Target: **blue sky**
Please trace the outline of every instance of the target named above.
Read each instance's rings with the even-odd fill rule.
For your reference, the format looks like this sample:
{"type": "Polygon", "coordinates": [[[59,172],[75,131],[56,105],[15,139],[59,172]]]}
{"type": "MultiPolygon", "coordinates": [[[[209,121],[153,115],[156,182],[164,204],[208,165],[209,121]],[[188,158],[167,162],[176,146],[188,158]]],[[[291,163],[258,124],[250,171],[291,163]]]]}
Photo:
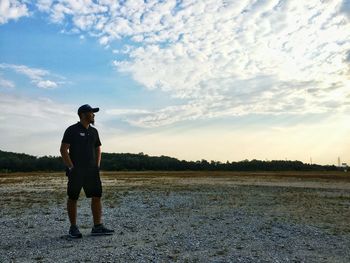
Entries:
{"type": "Polygon", "coordinates": [[[96,126],[100,132],[104,152],[143,152],[153,155],[170,155],[180,159],[195,160],[204,158],[209,160],[232,161],[247,159],[297,159],[308,163],[311,157],[316,163],[335,164],[339,155],[343,162],[350,162],[349,118],[350,92],[349,76],[350,66],[350,0],[321,1],[251,0],[126,1],[91,0],[63,1],[40,0],[36,1],[3,0],[0,4],[0,104],[2,111],[0,132],[5,135],[0,140],[1,149],[38,155],[57,155],[61,137],[66,127],[78,120],[76,110],[82,104],[88,103],[101,109],[97,116],[96,126]]]}

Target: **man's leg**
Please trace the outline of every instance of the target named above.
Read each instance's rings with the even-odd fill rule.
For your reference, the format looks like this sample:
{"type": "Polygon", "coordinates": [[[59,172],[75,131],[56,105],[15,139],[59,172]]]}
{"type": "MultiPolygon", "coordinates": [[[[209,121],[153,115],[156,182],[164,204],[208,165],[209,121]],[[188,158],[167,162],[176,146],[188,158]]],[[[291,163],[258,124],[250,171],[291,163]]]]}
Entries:
{"type": "Polygon", "coordinates": [[[69,220],[71,225],[69,229],[69,236],[73,238],[81,238],[82,236],[77,225],[77,202],[82,186],[82,181],[79,175],[75,169],[68,174],[68,183],[67,192],[68,196],[67,205],[67,209],[69,220]]]}
{"type": "Polygon", "coordinates": [[[94,226],[92,229],[91,234],[94,235],[112,235],[114,232],[114,230],[109,229],[105,227],[102,223],[101,217],[102,215],[102,209],[101,198],[99,197],[92,197],[91,203],[91,207],[93,216],[94,226]]]}
{"type": "Polygon", "coordinates": [[[70,222],[71,225],[69,231],[69,236],[73,238],[81,238],[82,236],[76,224],[77,218],[77,200],[72,199],[68,198],[67,203],[67,207],[68,215],[70,222]]]}
{"type": "Polygon", "coordinates": [[[105,227],[102,223],[102,205],[101,201],[102,191],[102,186],[98,171],[94,170],[95,174],[92,174],[92,175],[86,182],[84,186],[84,190],[86,194],[87,197],[91,197],[91,208],[93,216],[93,219],[94,225],[91,232],[92,235],[110,235],[114,233],[114,230],[109,229],[105,227]]]}
{"type": "Polygon", "coordinates": [[[91,207],[93,218],[94,225],[98,225],[102,223],[101,221],[102,213],[102,209],[101,198],[99,197],[92,197],[91,202],[91,207]]]}
{"type": "Polygon", "coordinates": [[[67,207],[68,215],[70,222],[71,225],[76,225],[77,217],[77,200],[73,200],[68,198],[67,203],[67,207]]]}
{"type": "Polygon", "coordinates": [[[68,175],[67,193],[68,197],[67,204],[67,209],[68,215],[71,225],[76,226],[77,220],[77,202],[82,186],[82,180],[77,170],[74,167],[74,169],[69,172],[68,171],[67,177],[68,175]]]}

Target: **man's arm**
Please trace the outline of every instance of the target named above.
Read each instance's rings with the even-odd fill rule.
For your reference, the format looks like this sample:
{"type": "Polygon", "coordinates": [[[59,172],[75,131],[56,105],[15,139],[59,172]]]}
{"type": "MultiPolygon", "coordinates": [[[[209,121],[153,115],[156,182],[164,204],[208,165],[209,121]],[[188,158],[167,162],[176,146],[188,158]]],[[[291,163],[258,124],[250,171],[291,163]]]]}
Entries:
{"type": "Polygon", "coordinates": [[[63,159],[64,163],[67,167],[72,168],[73,166],[73,164],[69,155],[68,150],[70,146],[70,144],[65,143],[61,143],[60,152],[63,159]]]}
{"type": "Polygon", "coordinates": [[[101,146],[97,146],[99,147],[96,147],[97,162],[97,167],[100,167],[101,157],[102,153],[101,148],[101,146]]]}

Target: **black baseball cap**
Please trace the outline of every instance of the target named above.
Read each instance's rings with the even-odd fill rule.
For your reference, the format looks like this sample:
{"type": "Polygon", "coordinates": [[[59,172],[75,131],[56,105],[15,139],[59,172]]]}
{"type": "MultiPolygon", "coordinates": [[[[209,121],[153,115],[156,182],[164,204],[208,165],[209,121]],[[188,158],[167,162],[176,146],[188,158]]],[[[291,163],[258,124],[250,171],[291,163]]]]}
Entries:
{"type": "Polygon", "coordinates": [[[93,112],[98,112],[99,110],[99,108],[92,108],[90,105],[86,104],[81,106],[80,106],[78,110],[78,116],[80,113],[93,112]]]}

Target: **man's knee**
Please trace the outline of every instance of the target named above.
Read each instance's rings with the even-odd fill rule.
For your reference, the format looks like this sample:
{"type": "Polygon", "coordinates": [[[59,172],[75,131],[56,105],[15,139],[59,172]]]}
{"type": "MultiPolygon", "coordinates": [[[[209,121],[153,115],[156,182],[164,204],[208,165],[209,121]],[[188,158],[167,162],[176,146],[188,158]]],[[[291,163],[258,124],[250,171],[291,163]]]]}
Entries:
{"type": "Polygon", "coordinates": [[[93,202],[100,202],[101,198],[102,197],[92,197],[91,200],[93,202]]]}
{"type": "Polygon", "coordinates": [[[74,199],[68,198],[67,201],[68,204],[76,204],[77,203],[77,199],[74,199]]]}

